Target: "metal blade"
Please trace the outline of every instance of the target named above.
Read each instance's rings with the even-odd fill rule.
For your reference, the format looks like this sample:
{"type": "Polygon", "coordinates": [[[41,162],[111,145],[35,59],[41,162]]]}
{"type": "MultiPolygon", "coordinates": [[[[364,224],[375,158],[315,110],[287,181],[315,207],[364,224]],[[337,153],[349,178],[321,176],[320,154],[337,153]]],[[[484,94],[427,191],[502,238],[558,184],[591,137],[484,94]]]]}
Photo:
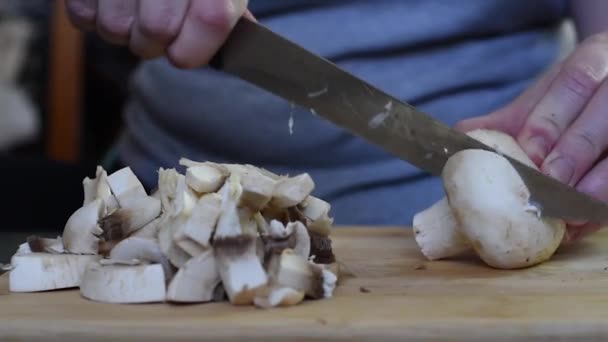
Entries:
{"type": "MultiPolygon", "coordinates": [[[[493,151],[493,149],[447,126],[428,115],[359,79],[325,59],[312,53],[276,34],[261,25],[246,19],[241,19],[222,48],[210,63],[213,68],[227,72],[298,105],[309,109],[333,123],[366,140],[381,147],[390,153],[434,175],[439,175],[449,157],[460,150],[475,148],[493,151]]],[[[586,220],[599,223],[608,222],[608,206],[513,159],[508,158],[524,180],[532,194],[532,200],[539,205],[544,216],[562,218],[570,220],[586,220]]]]}

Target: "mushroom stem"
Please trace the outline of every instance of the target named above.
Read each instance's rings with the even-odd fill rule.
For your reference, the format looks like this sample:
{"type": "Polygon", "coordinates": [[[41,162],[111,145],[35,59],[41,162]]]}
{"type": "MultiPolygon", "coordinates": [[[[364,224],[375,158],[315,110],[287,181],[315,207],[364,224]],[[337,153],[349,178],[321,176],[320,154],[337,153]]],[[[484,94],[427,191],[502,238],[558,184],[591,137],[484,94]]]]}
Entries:
{"type": "Polygon", "coordinates": [[[457,222],[454,217],[446,197],[445,197],[429,208],[415,215],[413,219],[413,229],[415,239],[423,255],[430,260],[437,260],[451,257],[459,255],[467,251],[471,248],[467,240],[457,228],[457,222]]]}

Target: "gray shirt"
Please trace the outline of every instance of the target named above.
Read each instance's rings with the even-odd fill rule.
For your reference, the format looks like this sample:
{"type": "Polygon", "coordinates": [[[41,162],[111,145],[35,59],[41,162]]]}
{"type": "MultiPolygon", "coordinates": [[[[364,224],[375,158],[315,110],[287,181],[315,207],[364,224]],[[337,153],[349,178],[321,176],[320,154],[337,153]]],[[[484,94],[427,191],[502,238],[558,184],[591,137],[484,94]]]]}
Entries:
{"type": "MultiPolygon", "coordinates": [[[[303,109],[240,80],[206,68],[186,71],[173,68],[164,58],[142,63],[133,76],[131,98],[125,111],[126,128],[118,146],[121,158],[150,186],[156,184],[158,167],[176,167],[180,157],[221,162],[251,163],[282,174],[310,173],[316,183],[314,194],[332,203],[332,212],[338,224],[410,224],[413,215],[443,197],[443,190],[440,181],[303,109]],[[293,116],[293,131],[288,127],[293,116]]],[[[392,95],[411,103],[450,126],[462,119],[487,113],[507,103],[527,87],[534,78],[556,59],[561,43],[557,26],[566,15],[564,1],[548,0],[526,1],[498,0],[361,0],[315,1],[293,0],[251,0],[252,13],[265,25],[308,49],[327,58],[392,95]]]]}

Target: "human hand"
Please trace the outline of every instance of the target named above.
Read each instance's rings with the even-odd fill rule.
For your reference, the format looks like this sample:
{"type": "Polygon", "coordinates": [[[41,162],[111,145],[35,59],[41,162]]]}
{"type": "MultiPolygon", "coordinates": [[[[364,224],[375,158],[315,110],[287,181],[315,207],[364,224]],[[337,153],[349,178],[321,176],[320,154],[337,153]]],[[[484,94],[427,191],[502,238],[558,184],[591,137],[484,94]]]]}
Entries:
{"type": "Polygon", "coordinates": [[[67,0],[66,4],[70,20],[77,27],[84,30],[94,30],[105,40],[114,44],[128,46],[133,53],[142,58],[149,59],[164,56],[175,66],[181,68],[194,68],[207,64],[221,46],[240,17],[245,16],[253,20],[253,15],[247,10],[248,0],[67,0]]]}
{"type": "MultiPolygon", "coordinates": [[[[566,59],[552,66],[536,83],[508,105],[488,115],[463,121],[457,124],[456,128],[463,131],[481,128],[499,130],[514,136],[523,149],[540,168],[542,172],[591,196],[603,201],[608,201],[608,81],[608,32],[592,35],[580,44],[566,59]]],[[[569,224],[567,235],[563,243],[572,243],[598,230],[598,225],[580,222],[569,224]]]]}

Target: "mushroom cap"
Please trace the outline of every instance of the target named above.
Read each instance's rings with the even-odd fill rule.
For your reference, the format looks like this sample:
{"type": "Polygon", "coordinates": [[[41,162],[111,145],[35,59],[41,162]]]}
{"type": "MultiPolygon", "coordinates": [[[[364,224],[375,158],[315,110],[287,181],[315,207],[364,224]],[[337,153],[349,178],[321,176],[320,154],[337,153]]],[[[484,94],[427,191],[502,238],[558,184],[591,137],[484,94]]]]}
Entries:
{"type": "Polygon", "coordinates": [[[118,243],[110,252],[109,259],[121,261],[127,261],[135,259],[147,263],[151,263],[162,264],[164,272],[168,279],[172,274],[172,269],[168,258],[163,254],[157,241],[154,239],[139,237],[130,237],[118,243]]]}
{"type": "Polygon", "coordinates": [[[517,172],[506,158],[496,153],[484,150],[464,150],[456,153],[448,160],[442,173],[442,177],[450,206],[462,232],[483,261],[493,267],[507,269],[527,267],[543,262],[550,258],[559,246],[565,231],[564,221],[541,217],[541,209],[530,210],[535,208],[530,201],[530,192],[517,172]]]}
{"type": "Polygon", "coordinates": [[[75,254],[97,254],[99,249],[99,235],[104,232],[97,223],[105,211],[105,206],[103,200],[97,199],[83,206],[72,214],[66,223],[62,237],[65,249],[67,252],[75,254]]]}

